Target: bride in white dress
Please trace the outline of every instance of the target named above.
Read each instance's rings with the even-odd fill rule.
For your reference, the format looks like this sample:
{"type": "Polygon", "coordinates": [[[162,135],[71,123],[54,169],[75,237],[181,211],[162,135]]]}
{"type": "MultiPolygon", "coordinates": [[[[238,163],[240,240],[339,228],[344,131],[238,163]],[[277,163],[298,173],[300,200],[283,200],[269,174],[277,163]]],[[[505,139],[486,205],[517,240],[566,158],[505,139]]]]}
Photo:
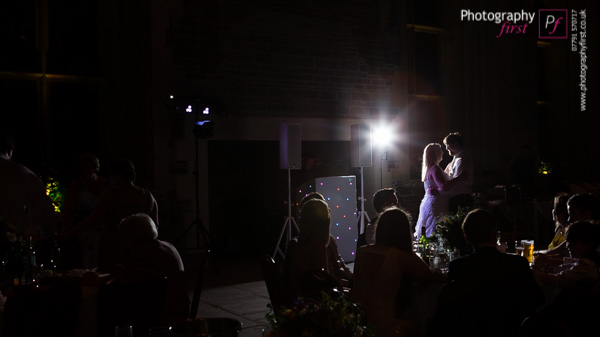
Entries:
{"type": "Polygon", "coordinates": [[[423,233],[427,238],[435,233],[435,223],[439,218],[448,213],[448,205],[449,196],[448,191],[461,179],[467,177],[463,174],[451,180],[439,165],[443,157],[443,151],[440,143],[430,143],[424,148],[422,171],[422,180],[424,183],[425,194],[421,202],[418,218],[414,234],[415,239],[419,239],[423,233]],[[425,227],[425,233],[421,232],[425,227]]]}

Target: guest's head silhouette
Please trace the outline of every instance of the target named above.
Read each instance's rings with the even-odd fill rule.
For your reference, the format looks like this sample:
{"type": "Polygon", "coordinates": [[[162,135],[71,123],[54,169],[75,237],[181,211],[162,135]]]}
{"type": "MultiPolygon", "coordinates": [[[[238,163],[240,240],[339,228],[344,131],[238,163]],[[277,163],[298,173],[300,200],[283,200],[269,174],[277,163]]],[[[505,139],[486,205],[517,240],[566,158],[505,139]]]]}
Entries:
{"type": "Polygon", "coordinates": [[[397,248],[404,251],[412,252],[412,236],[410,226],[409,216],[402,210],[396,207],[392,207],[385,210],[380,216],[377,222],[376,236],[377,238],[376,244],[384,245],[397,248]]]}
{"type": "Polygon", "coordinates": [[[325,245],[328,245],[330,232],[330,209],[325,201],[318,199],[313,199],[306,202],[301,209],[301,216],[299,222],[300,236],[306,239],[312,239],[320,241],[325,245]]]}
{"type": "Polygon", "coordinates": [[[495,245],[497,232],[497,224],[494,215],[489,211],[482,209],[474,209],[468,213],[463,222],[462,229],[466,240],[474,247],[478,247],[484,245],[495,245]]]}

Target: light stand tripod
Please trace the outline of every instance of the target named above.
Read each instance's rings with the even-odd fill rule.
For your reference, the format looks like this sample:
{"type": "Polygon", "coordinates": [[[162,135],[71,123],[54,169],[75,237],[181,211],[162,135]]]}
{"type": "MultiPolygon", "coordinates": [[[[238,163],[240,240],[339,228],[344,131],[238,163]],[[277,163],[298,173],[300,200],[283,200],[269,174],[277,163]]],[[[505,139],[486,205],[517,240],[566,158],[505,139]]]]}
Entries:
{"type": "Polygon", "coordinates": [[[285,254],[280,246],[284,233],[286,234],[286,239],[285,243],[287,244],[291,239],[291,225],[293,224],[298,232],[299,230],[298,226],[295,221],[296,220],[292,217],[291,210],[291,175],[290,168],[288,168],[288,216],[287,216],[281,231],[276,245],[272,256],[274,259],[278,251],[285,260],[285,254]]]}
{"type": "MultiPolygon", "coordinates": [[[[195,197],[195,218],[189,226],[185,230],[175,241],[176,244],[181,238],[185,236],[188,231],[195,226],[196,228],[196,249],[200,249],[200,233],[202,233],[204,239],[206,244],[207,251],[210,252],[210,246],[211,244],[208,233],[202,222],[200,215],[199,190],[199,156],[198,135],[194,132],[195,140],[195,169],[194,173],[195,197]]],[[[197,108],[196,110],[196,121],[198,115],[197,108]]]]}
{"type": "Polygon", "coordinates": [[[361,183],[361,193],[360,197],[361,205],[360,211],[358,213],[357,224],[357,228],[359,228],[359,235],[365,232],[365,228],[364,218],[366,217],[368,223],[371,221],[367,213],[364,209],[364,200],[365,202],[364,193],[364,186],[363,171],[364,167],[362,166],[360,167],[361,183]]]}

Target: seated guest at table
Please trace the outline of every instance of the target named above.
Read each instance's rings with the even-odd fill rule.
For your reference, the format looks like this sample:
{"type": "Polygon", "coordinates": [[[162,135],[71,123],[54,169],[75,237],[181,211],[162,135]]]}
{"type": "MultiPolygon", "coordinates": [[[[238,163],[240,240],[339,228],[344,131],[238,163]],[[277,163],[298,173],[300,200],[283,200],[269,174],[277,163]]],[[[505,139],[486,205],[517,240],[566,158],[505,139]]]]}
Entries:
{"type": "Polygon", "coordinates": [[[394,188],[383,188],[375,192],[373,196],[373,206],[377,214],[366,226],[364,232],[359,236],[357,246],[358,247],[369,244],[374,244],[376,235],[376,224],[379,214],[388,208],[396,206],[397,207],[399,206],[399,202],[396,194],[394,188]]]}
{"type": "Polygon", "coordinates": [[[51,200],[47,195],[45,186],[39,177],[29,169],[13,160],[13,152],[15,143],[12,134],[7,130],[0,127],[0,216],[6,219],[11,225],[15,226],[16,234],[20,235],[27,239],[31,236],[34,241],[53,235],[57,228],[59,220],[51,200]]]}
{"type": "Polygon", "coordinates": [[[127,217],[120,222],[119,229],[132,253],[122,265],[118,265],[113,268],[113,274],[121,274],[150,273],[161,276],[167,277],[167,298],[163,317],[166,322],[175,322],[187,319],[190,302],[184,276],[184,267],[181,257],[177,250],[171,243],[157,239],[158,233],[155,223],[147,214],[139,213],[127,217]]]}
{"type": "Polygon", "coordinates": [[[330,243],[330,210],[326,202],[316,198],[307,201],[302,207],[299,222],[299,236],[291,241],[285,263],[287,286],[288,297],[291,302],[299,296],[308,297],[318,296],[321,290],[326,290],[337,287],[343,288],[331,275],[328,260],[328,247],[330,243]]]}
{"type": "Polygon", "coordinates": [[[473,254],[458,258],[450,262],[447,281],[439,296],[433,322],[432,336],[471,336],[475,337],[494,336],[516,336],[521,323],[527,317],[534,313],[537,307],[543,304],[544,294],[536,282],[527,260],[523,256],[510,255],[499,252],[496,247],[497,224],[493,214],[487,210],[476,209],[469,212],[463,222],[462,227],[465,238],[474,248],[473,254]]]}
{"type": "Polygon", "coordinates": [[[60,234],[60,238],[71,238],[100,224],[102,229],[98,243],[98,268],[100,272],[110,272],[114,265],[123,263],[129,253],[128,249],[118,227],[121,220],[130,215],[138,213],[144,213],[149,215],[158,228],[158,208],[156,200],[150,191],[135,185],[135,169],[132,162],[125,158],[116,162],[111,170],[110,179],[112,183],[101,193],[95,206],[90,215],[72,228],[60,234]]]}
{"type": "Polygon", "coordinates": [[[397,330],[400,336],[422,336],[423,327],[419,327],[418,318],[407,310],[409,303],[409,297],[413,283],[427,283],[433,280],[433,275],[426,263],[412,251],[412,235],[407,214],[395,206],[382,212],[378,218],[375,244],[363,246],[358,249],[355,263],[354,272],[355,279],[351,297],[364,308],[367,322],[375,325],[376,331],[376,336],[393,336],[397,330]]]}
{"type": "MultiPolygon", "coordinates": [[[[61,211],[62,225],[62,230],[66,230],[72,227],[87,217],[93,209],[101,193],[108,185],[108,179],[98,175],[100,167],[99,159],[93,154],[89,153],[85,153],[78,157],[76,162],[77,176],[72,180],[66,193],[63,207],[61,211]]],[[[61,244],[61,249],[66,257],[70,257],[74,268],[96,268],[98,239],[100,234],[100,225],[95,228],[91,228],[80,236],[72,240],[69,245],[61,244]],[[70,251],[65,252],[66,248],[70,251]]],[[[66,259],[62,259],[60,264],[69,265],[64,263],[66,259]]]]}
{"type": "Polygon", "coordinates": [[[600,245],[600,225],[586,221],[579,221],[571,224],[568,228],[565,246],[569,252],[571,259],[564,259],[564,264],[558,267],[559,272],[554,272],[558,269],[549,268],[536,260],[532,266],[536,279],[539,283],[563,288],[572,285],[577,282],[582,282],[593,283],[599,278],[600,254],[597,250],[600,245]]]}
{"type": "Polygon", "coordinates": [[[551,250],[557,247],[565,241],[565,237],[566,229],[568,226],[568,212],[567,203],[571,195],[566,193],[555,196],[554,200],[554,204],[552,212],[552,216],[555,223],[554,237],[551,241],[548,246],[548,250],[551,250]]]}
{"type": "Polygon", "coordinates": [[[61,214],[63,226],[69,228],[74,226],[90,214],[100,194],[108,185],[108,180],[98,174],[100,167],[100,161],[93,153],[85,153],[77,158],[76,165],[77,175],[71,182],[65,195],[65,199],[61,214]]]}
{"type": "MultiPolygon", "coordinates": [[[[344,287],[351,288],[353,276],[352,272],[345,263],[339,252],[336,239],[331,233],[329,236],[329,243],[327,247],[327,262],[330,275],[340,284],[344,287]]],[[[311,192],[304,197],[299,203],[300,213],[300,218],[302,209],[306,202],[313,199],[325,200],[324,196],[318,192],[311,192]]],[[[291,254],[297,241],[297,237],[290,241],[290,245],[288,248],[288,254],[291,254]]]]}
{"type": "Polygon", "coordinates": [[[534,264],[534,275],[537,281],[544,286],[556,287],[559,291],[555,299],[546,307],[528,320],[524,326],[527,336],[548,336],[560,330],[569,332],[568,336],[582,336],[589,335],[591,329],[598,330],[595,321],[600,313],[600,294],[594,292],[594,288],[598,283],[600,279],[599,269],[600,265],[600,254],[597,250],[600,245],[600,225],[585,221],[577,221],[568,227],[566,239],[566,246],[572,258],[565,260],[562,266],[551,268],[540,265],[538,261],[534,264]]]}
{"type": "MultiPolygon", "coordinates": [[[[568,222],[571,223],[578,221],[586,221],[597,222],[600,218],[600,201],[596,197],[589,193],[579,193],[570,197],[567,201],[568,222]]],[[[549,266],[551,265],[556,266],[561,264],[564,257],[568,257],[570,256],[564,241],[562,243],[552,249],[538,251],[534,252],[535,260],[541,264],[549,266]]]]}

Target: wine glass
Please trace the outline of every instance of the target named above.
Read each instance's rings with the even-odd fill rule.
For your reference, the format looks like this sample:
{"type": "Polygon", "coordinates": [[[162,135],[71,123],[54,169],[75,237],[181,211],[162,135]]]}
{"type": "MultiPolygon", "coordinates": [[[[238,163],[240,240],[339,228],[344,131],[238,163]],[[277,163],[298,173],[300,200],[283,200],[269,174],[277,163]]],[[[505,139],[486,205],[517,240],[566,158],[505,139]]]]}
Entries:
{"type": "Polygon", "coordinates": [[[61,253],[60,247],[56,246],[54,246],[51,251],[51,255],[50,257],[53,268],[55,271],[59,268],[58,267],[60,261],[61,253]]]}
{"type": "Polygon", "coordinates": [[[167,337],[171,336],[171,327],[167,326],[160,326],[156,327],[150,327],[148,337],[167,337]]]}
{"type": "Polygon", "coordinates": [[[130,325],[119,325],[115,327],[115,337],[133,337],[133,333],[132,326],[130,325]]]}

